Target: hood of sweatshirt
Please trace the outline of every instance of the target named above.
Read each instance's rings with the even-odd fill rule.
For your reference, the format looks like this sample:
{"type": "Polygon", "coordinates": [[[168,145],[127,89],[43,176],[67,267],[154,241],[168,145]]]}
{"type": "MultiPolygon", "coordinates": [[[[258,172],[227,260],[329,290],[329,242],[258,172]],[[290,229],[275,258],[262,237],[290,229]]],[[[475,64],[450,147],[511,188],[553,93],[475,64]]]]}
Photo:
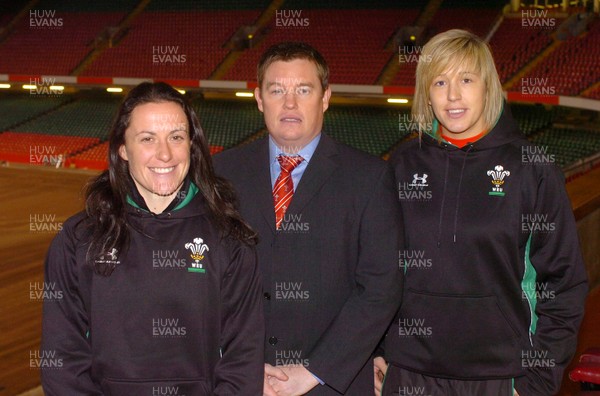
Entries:
{"type": "MultiPolygon", "coordinates": [[[[469,156],[481,151],[490,150],[525,138],[512,116],[508,107],[504,106],[503,110],[497,121],[489,132],[478,140],[474,142],[466,144],[464,147],[460,148],[445,140],[437,137],[429,133],[422,134],[421,139],[421,143],[438,148],[445,153],[444,184],[442,195],[442,203],[439,218],[439,222],[437,238],[437,244],[440,245],[440,241],[442,230],[442,222],[445,208],[450,158],[454,156],[462,156],[462,164],[458,179],[458,191],[454,200],[455,204],[455,208],[447,208],[454,211],[453,232],[453,241],[456,242],[457,238],[457,227],[463,177],[466,163],[469,156]]],[[[439,123],[436,118],[433,123],[432,131],[437,131],[439,127],[439,123]]]]}

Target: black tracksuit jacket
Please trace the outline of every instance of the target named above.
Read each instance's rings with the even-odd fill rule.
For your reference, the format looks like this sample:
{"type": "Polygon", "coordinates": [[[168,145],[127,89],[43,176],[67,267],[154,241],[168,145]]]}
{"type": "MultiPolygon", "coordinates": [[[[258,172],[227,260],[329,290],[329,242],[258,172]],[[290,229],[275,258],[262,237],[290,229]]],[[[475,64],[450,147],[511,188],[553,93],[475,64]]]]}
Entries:
{"type": "Polygon", "coordinates": [[[127,215],[130,226],[130,245],[126,252],[110,252],[101,259],[117,261],[115,271],[108,277],[98,276],[85,261],[87,247],[84,229],[85,216],[82,212],[66,221],[62,230],[53,241],[46,260],[45,285],[62,292],[60,298],[44,302],[42,351],[36,356],[41,357],[42,384],[46,395],[176,395],[181,396],[210,395],[261,395],[264,369],[262,288],[254,249],[234,240],[222,238],[210,219],[201,193],[192,184],[187,197],[175,208],[156,215],[142,209],[132,200],[127,215]]]}
{"type": "Polygon", "coordinates": [[[565,368],[575,352],[578,329],[584,313],[584,302],[587,291],[587,278],[581,255],[575,222],[561,172],[553,163],[553,157],[535,148],[525,139],[506,110],[491,131],[481,139],[460,149],[453,145],[426,135],[402,145],[392,157],[404,219],[407,249],[399,254],[400,265],[405,269],[405,291],[401,308],[385,339],[385,359],[398,366],[430,376],[454,379],[479,379],[514,378],[514,385],[521,396],[548,396],[557,392],[565,368]]]}

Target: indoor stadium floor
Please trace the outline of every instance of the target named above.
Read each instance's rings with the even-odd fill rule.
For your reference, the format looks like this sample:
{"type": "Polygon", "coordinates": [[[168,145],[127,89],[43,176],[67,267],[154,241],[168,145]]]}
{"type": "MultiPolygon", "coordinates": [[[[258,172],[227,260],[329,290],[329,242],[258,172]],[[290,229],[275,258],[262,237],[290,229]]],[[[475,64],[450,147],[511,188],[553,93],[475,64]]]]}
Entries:
{"type": "MultiPolygon", "coordinates": [[[[82,188],[92,174],[86,171],[57,169],[37,166],[0,166],[0,200],[2,207],[0,214],[0,301],[2,301],[0,315],[0,361],[2,365],[0,372],[0,396],[18,395],[39,386],[39,372],[30,362],[30,355],[39,350],[42,301],[32,297],[30,291],[43,281],[43,263],[48,246],[55,233],[52,229],[83,207],[82,188]],[[47,227],[38,227],[44,220],[47,227]]],[[[587,347],[600,345],[600,288],[596,287],[588,296],[585,317],[580,334],[577,356],[587,347]]],[[[576,395],[579,387],[565,378],[560,395],[576,395]]],[[[28,396],[37,396],[42,394],[39,389],[24,394],[28,396]]],[[[595,181],[591,176],[589,183],[595,181]]]]}

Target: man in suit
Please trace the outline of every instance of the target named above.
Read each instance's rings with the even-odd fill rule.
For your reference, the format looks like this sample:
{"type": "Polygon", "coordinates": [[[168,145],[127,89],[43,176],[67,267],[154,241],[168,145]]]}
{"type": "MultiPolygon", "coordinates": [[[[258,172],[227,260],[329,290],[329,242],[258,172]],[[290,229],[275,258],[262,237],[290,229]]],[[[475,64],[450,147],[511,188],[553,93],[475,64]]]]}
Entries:
{"type": "Polygon", "coordinates": [[[266,325],[264,395],[369,395],[374,391],[372,354],[399,306],[402,292],[402,274],[397,263],[402,240],[401,217],[393,176],[387,164],[379,159],[334,141],[322,132],[324,111],[328,108],[331,91],[328,84],[328,67],[324,59],[314,48],[302,43],[282,43],[269,48],[261,57],[258,68],[258,84],[255,95],[259,110],[263,112],[269,135],[247,145],[229,150],[214,157],[217,173],[229,179],[237,190],[242,215],[259,234],[257,253],[263,278],[266,325]]]}

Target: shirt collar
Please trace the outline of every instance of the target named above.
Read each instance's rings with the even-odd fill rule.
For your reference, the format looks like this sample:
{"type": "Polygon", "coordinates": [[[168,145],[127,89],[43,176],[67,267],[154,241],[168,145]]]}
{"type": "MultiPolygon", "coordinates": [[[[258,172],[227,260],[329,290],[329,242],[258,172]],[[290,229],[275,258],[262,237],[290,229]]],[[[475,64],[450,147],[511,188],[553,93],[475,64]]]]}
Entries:
{"type": "MultiPolygon", "coordinates": [[[[321,137],[320,133],[312,139],[309,143],[300,150],[297,154],[301,156],[307,164],[308,164],[316,149],[321,137]]],[[[285,155],[290,155],[283,152],[277,145],[270,135],[269,138],[269,151],[270,163],[276,162],[277,158],[280,154],[285,155]]]]}

